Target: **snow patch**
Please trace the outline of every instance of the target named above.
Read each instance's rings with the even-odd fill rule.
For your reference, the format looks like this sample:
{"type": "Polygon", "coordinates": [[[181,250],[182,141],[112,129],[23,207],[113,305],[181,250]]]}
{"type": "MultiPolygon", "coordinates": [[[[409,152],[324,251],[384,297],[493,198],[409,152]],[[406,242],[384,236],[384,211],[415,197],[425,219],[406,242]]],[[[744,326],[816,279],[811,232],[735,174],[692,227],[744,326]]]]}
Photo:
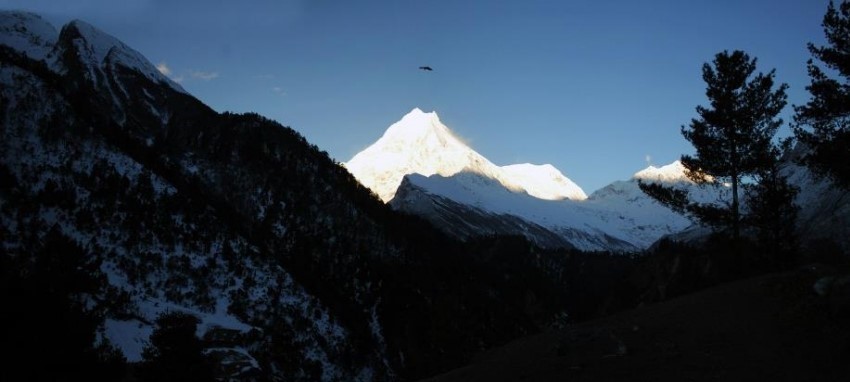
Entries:
{"type": "Polygon", "coordinates": [[[152,326],[136,319],[123,321],[107,318],[104,324],[104,334],[107,339],[122,352],[129,362],[138,362],[142,360],[142,353],[147,344],[153,330],[152,326]]]}

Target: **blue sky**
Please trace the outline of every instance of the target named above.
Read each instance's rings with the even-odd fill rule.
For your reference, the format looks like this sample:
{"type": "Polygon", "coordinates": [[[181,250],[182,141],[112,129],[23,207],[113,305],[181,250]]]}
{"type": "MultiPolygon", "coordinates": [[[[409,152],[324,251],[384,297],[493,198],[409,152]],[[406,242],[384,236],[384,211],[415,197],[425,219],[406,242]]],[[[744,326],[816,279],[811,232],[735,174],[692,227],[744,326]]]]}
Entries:
{"type": "MultiPolygon", "coordinates": [[[[384,130],[414,107],[437,111],[443,121],[477,150],[498,165],[526,162],[553,164],[589,193],[617,179],[626,179],[649,163],[664,165],[693,150],[678,130],[695,116],[695,105],[706,104],[700,66],[722,50],[742,49],[759,59],[759,71],[777,70],[777,80],[790,84],[789,103],[798,105],[807,101],[806,42],[824,42],[820,23],[829,0],[655,0],[495,1],[421,0],[351,1],[306,0],[248,1],[82,0],[78,1],[0,0],[0,8],[36,10],[58,26],[76,17],[87,21],[128,43],[156,64],[164,64],[187,90],[218,111],[256,112],[294,128],[339,161],[345,161],[380,137],[384,130]],[[417,70],[420,65],[433,66],[433,73],[417,70]]],[[[785,113],[786,123],[792,114],[790,104],[785,113]]]]}

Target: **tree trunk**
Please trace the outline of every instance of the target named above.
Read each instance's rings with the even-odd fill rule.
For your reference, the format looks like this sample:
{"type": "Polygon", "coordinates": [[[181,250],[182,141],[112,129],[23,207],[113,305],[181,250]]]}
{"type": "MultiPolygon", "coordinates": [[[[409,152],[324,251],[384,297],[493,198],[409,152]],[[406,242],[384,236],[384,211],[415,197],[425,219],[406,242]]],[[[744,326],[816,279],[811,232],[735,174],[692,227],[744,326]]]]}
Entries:
{"type": "Polygon", "coordinates": [[[738,188],[738,175],[733,173],[732,178],[732,194],[733,198],[732,203],[732,216],[733,220],[732,224],[733,232],[733,238],[736,243],[738,242],[740,232],[739,223],[740,222],[739,215],[738,188]]]}

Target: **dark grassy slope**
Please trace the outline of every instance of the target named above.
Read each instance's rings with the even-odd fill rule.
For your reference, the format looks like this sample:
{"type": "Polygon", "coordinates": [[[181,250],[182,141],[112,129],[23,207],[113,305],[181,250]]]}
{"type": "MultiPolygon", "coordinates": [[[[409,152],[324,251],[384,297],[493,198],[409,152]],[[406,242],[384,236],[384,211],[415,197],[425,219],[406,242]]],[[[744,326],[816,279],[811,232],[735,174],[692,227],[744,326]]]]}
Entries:
{"type": "Polygon", "coordinates": [[[846,381],[850,376],[850,279],[840,288],[836,285],[824,295],[817,294],[812,286],[825,275],[848,275],[848,266],[840,271],[820,266],[808,266],[800,270],[766,275],[720,285],[695,293],[583,323],[565,330],[528,337],[479,355],[471,365],[433,378],[429,381],[702,381],[808,381],[846,381]]]}

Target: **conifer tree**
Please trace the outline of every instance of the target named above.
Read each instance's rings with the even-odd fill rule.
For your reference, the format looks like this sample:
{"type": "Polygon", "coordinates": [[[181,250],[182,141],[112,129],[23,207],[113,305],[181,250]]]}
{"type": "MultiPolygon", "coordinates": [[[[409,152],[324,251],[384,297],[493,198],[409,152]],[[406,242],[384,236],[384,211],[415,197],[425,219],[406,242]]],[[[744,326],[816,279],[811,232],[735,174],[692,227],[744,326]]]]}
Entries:
{"type": "Polygon", "coordinates": [[[768,152],[769,156],[765,160],[770,164],[755,174],[756,182],[746,186],[748,213],[746,219],[748,224],[755,229],[758,240],[764,252],[770,256],[770,260],[780,265],[787,265],[791,260],[790,256],[796,251],[796,220],[799,207],[793,202],[799,190],[788,182],[787,177],[780,172],[780,150],[776,148],[768,152]]]}
{"type": "Polygon", "coordinates": [[[687,213],[705,224],[731,229],[733,237],[737,239],[740,234],[741,219],[739,193],[742,180],[769,166],[768,154],[773,147],[772,139],[782,120],[776,117],[786,103],[786,84],[781,84],[774,90],[774,69],[767,74],[760,73],[753,75],[756,69],[756,59],[741,51],[723,51],[715,56],[712,64],[703,64],[702,75],[707,86],[706,95],[710,103],[708,107],[697,106],[698,118],[694,118],[688,126],[682,126],[681,133],[695,147],[696,155],[682,155],[681,161],[689,178],[699,184],[717,187],[729,186],[732,196],[731,201],[724,207],[696,203],[689,200],[686,192],[669,188],[658,184],[640,184],[641,188],[648,194],[678,211],[687,213]]]}
{"type": "Polygon", "coordinates": [[[812,95],[807,105],[795,106],[795,119],[794,132],[796,137],[810,148],[811,152],[804,158],[806,164],[820,174],[827,175],[846,188],[850,188],[850,147],[850,2],[843,1],[838,7],[830,2],[822,24],[829,45],[819,47],[809,42],[808,48],[812,56],[838,75],[839,79],[830,78],[811,58],[808,62],[808,72],[811,79],[810,85],[806,88],[812,95]]]}

